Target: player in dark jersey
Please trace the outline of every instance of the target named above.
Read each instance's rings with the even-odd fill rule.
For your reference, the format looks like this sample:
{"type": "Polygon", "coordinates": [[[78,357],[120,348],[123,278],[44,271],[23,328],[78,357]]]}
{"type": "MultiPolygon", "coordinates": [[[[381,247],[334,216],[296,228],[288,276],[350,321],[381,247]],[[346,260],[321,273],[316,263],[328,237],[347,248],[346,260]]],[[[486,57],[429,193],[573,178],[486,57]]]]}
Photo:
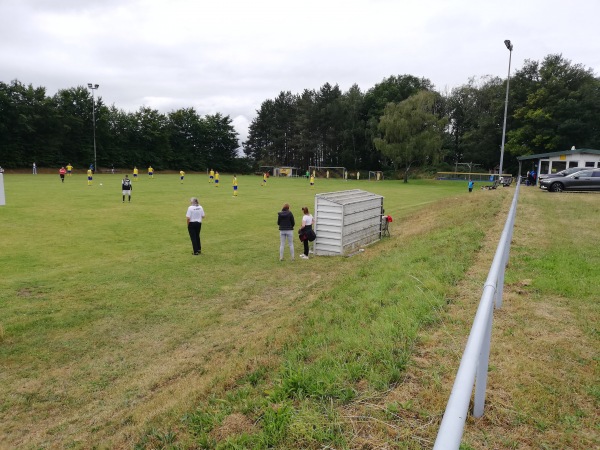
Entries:
{"type": "Polygon", "coordinates": [[[128,177],[128,175],[125,175],[125,177],[122,181],[122,202],[124,203],[126,195],[128,198],[129,203],[131,200],[131,196],[132,186],[131,181],[128,177]]]}

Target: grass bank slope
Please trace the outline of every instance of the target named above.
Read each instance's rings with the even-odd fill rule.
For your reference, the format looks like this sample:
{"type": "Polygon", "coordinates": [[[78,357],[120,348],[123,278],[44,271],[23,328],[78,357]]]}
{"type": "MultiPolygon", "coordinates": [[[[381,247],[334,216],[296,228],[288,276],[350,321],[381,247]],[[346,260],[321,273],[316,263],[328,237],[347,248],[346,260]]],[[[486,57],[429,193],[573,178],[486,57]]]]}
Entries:
{"type": "MultiPolygon", "coordinates": [[[[572,193],[554,195],[532,188],[522,187],[520,196],[510,261],[507,271],[503,307],[495,312],[485,414],[481,419],[468,418],[461,449],[583,449],[600,448],[598,428],[600,404],[599,332],[600,310],[598,299],[600,257],[595,244],[600,236],[600,196],[596,194],[572,193]]],[[[421,333],[411,361],[400,383],[388,391],[366,396],[339,409],[349,433],[350,448],[384,448],[423,449],[432,447],[460,360],[504,222],[503,218],[487,230],[487,236],[466,277],[449,293],[450,303],[440,322],[421,333]]],[[[510,198],[505,198],[505,209],[509,206],[510,198]]]]}

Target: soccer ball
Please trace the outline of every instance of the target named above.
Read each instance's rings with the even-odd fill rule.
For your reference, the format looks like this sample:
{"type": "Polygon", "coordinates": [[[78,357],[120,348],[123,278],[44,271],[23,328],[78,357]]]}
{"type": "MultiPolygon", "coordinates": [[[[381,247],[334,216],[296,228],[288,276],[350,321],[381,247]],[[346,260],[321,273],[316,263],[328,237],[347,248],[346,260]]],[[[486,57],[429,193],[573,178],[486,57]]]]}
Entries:
{"type": "Polygon", "coordinates": [[[101,186],[104,184],[100,183],[100,187],[101,186]]]}

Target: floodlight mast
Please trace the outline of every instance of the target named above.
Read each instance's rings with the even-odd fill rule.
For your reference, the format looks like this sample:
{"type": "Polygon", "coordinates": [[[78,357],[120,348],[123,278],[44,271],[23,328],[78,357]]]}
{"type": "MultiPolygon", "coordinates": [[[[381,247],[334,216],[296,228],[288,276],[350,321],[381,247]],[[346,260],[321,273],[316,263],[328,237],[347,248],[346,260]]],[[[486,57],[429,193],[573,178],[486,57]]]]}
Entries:
{"type": "Polygon", "coordinates": [[[96,84],[88,83],[88,88],[92,90],[93,102],[93,106],[92,110],[93,114],[93,135],[94,157],[94,171],[98,170],[97,169],[96,148],[96,141],[95,130],[96,126],[95,117],[95,102],[94,91],[99,88],[99,84],[96,84]]]}
{"type": "Polygon", "coordinates": [[[509,60],[507,81],[506,96],[505,100],[504,117],[502,137],[501,150],[500,163],[499,168],[499,172],[498,176],[502,177],[503,167],[504,152],[505,142],[506,129],[507,115],[507,110],[509,91],[510,74],[511,60],[513,46],[510,40],[505,40],[504,43],[506,47],[509,51],[509,60]]]}

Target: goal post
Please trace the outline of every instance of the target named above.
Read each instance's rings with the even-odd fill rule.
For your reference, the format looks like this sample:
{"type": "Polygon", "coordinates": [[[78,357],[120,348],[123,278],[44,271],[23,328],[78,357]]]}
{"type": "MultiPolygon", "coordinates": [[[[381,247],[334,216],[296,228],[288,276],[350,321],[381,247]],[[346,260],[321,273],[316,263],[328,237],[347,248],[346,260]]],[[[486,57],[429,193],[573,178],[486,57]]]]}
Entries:
{"type": "Polygon", "coordinates": [[[334,178],[343,179],[346,172],[346,168],[337,166],[309,166],[309,174],[315,176],[315,178],[334,178]]]}
{"type": "Polygon", "coordinates": [[[380,181],[384,179],[384,176],[382,171],[369,171],[369,181],[380,181]]]}

